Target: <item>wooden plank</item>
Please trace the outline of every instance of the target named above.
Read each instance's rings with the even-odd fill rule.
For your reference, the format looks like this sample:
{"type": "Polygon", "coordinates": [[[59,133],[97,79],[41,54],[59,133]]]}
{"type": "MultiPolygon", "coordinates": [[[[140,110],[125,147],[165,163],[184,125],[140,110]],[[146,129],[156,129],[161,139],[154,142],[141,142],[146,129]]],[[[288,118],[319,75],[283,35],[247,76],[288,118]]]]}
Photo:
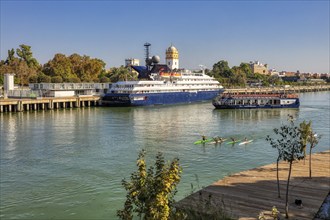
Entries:
{"type": "MultiPolygon", "coordinates": [[[[288,172],[288,163],[282,161],[279,165],[279,176],[280,182],[281,198],[277,197],[276,163],[252,169],[228,176],[193,194],[178,202],[178,207],[194,207],[203,213],[203,203],[212,200],[209,203],[212,208],[208,207],[206,211],[217,210],[224,204],[224,208],[225,212],[235,218],[244,220],[257,219],[259,213],[263,212],[267,214],[270,219],[271,208],[275,205],[284,217],[285,211],[285,200],[286,184],[288,172]]],[[[301,161],[294,163],[290,182],[289,201],[289,213],[291,218],[298,219],[312,219],[319,209],[330,190],[330,150],[325,152],[317,153],[312,155],[312,179],[309,178],[309,155],[305,162],[301,161]],[[303,206],[298,206],[293,203],[297,199],[302,200],[303,206]]]]}

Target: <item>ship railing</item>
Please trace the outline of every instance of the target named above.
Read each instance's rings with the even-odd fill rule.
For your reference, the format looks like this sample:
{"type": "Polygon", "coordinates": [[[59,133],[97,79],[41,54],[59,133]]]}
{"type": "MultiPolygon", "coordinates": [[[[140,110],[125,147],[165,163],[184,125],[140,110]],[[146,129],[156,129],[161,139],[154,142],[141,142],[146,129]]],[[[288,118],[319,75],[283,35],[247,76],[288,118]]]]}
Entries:
{"type": "Polygon", "coordinates": [[[231,98],[249,99],[265,99],[282,98],[298,98],[298,95],[294,94],[235,94],[225,93],[227,94],[222,94],[222,97],[231,98]]]}

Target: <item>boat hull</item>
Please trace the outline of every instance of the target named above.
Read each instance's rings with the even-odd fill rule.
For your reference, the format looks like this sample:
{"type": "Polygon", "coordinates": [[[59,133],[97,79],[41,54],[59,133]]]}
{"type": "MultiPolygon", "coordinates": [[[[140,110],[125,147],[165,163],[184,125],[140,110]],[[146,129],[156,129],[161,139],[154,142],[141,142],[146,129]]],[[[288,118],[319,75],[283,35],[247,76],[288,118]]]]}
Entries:
{"type": "Polygon", "coordinates": [[[218,90],[216,91],[211,91],[189,92],[170,92],[166,93],[130,94],[112,94],[110,93],[105,95],[102,99],[102,105],[107,106],[121,107],[126,106],[138,106],[157,105],[161,105],[180,104],[205,101],[214,99],[217,96],[223,92],[223,90],[218,90]]]}

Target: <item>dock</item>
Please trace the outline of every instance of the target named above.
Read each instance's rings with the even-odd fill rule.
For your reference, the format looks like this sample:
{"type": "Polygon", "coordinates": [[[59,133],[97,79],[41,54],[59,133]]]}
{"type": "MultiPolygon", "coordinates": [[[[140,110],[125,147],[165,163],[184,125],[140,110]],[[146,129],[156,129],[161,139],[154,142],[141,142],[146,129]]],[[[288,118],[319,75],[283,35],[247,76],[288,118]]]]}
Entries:
{"type": "Polygon", "coordinates": [[[75,108],[95,106],[100,106],[100,96],[76,96],[74,97],[56,97],[58,98],[50,97],[43,97],[32,99],[0,99],[0,113],[7,112],[19,112],[28,111],[49,110],[58,109],[71,108],[75,108]]]}
{"type": "MultiPolygon", "coordinates": [[[[285,196],[289,165],[287,162],[281,162],[279,166],[279,173],[281,198],[278,198],[276,174],[276,163],[241,172],[226,177],[199,191],[190,195],[177,203],[177,206],[185,209],[196,210],[200,213],[207,214],[219,212],[219,210],[234,219],[245,220],[251,220],[258,219],[260,212],[264,213],[265,219],[271,219],[271,212],[273,205],[277,208],[281,215],[281,219],[285,219],[285,196]]],[[[309,154],[306,158],[305,164],[303,160],[294,163],[290,182],[289,195],[289,219],[309,220],[313,219],[330,191],[330,151],[312,154],[312,179],[309,178],[309,154]],[[302,207],[295,204],[295,199],[302,201],[302,207]]]]}
{"type": "Polygon", "coordinates": [[[329,91],[330,89],[330,85],[327,84],[325,85],[301,86],[277,87],[263,87],[257,88],[253,87],[247,88],[235,88],[225,89],[224,93],[239,94],[246,94],[275,93],[297,93],[308,92],[312,92],[329,91]]]}

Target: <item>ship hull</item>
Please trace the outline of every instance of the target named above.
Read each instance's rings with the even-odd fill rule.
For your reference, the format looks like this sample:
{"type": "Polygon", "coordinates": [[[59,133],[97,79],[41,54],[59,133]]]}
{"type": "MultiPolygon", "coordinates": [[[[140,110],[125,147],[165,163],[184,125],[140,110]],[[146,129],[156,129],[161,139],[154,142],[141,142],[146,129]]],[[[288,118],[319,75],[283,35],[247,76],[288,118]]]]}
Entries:
{"type": "Polygon", "coordinates": [[[200,102],[204,101],[211,100],[223,92],[223,89],[218,91],[210,91],[188,92],[172,92],[164,93],[132,94],[106,94],[102,99],[102,105],[107,106],[121,107],[126,106],[137,106],[160,105],[182,104],[187,103],[200,102]]]}

